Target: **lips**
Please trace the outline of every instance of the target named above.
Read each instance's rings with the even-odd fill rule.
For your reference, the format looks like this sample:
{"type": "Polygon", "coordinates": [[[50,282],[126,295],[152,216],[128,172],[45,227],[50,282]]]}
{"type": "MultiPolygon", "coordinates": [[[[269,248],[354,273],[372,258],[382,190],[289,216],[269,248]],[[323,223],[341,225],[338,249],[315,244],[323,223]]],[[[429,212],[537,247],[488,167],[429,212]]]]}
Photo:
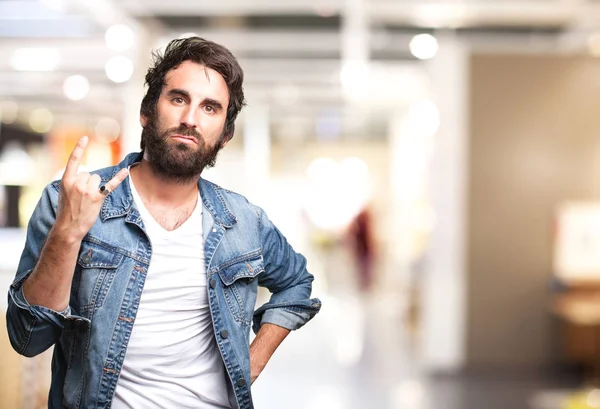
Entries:
{"type": "Polygon", "coordinates": [[[179,134],[175,134],[171,135],[171,138],[176,140],[197,145],[198,143],[196,138],[192,136],[188,136],[179,134]]]}

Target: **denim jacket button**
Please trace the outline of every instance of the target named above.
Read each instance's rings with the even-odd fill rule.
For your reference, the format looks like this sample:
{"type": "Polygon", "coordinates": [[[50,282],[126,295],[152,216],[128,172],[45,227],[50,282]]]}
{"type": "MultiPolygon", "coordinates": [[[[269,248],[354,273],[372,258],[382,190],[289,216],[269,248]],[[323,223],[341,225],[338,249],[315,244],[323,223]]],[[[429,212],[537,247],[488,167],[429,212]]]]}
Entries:
{"type": "Polygon", "coordinates": [[[239,380],[238,378],[237,385],[239,387],[244,387],[246,384],[246,380],[244,378],[240,378],[239,380]]]}
{"type": "Polygon", "coordinates": [[[228,331],[224,329],[220,331],[220,335],[223,339],[227,339],[228,337],[228,331]]]}
{"type": "Polygon", "coordinates": [[[85,264],[86,264],[90,263],[91,259],[92,258],[88,255],[84,255],[86,256],[82,257],[81,261],[85,264]]]}
{"type": "Polygon", "coordinates": [[[210,280],[210,287],[213,289],[215,289],[216,285],[216,281],[214,278],[210,280]]]}

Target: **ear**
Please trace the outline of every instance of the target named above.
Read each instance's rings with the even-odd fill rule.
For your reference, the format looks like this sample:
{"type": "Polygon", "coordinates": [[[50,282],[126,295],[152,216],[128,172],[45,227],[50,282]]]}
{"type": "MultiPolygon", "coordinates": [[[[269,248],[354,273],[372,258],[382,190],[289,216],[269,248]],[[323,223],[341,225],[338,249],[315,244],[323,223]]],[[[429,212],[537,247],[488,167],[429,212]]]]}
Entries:
{"type": "Polygon", "coordinates": [[[143,128],[145,128],[147,124],[148,120],[147,117],[142,114],[140,114],[140,123],[143,128]]]}

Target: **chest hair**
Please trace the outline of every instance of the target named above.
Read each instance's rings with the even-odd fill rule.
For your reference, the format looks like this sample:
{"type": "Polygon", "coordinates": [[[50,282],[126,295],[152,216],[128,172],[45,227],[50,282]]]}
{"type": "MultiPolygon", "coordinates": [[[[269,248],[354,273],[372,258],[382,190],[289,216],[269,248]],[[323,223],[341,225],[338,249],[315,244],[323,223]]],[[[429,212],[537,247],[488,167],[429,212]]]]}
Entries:
{"type": "Polygon", "coordinates": [[[158,224],[168,231],[173,231],[182,225],[192,214],[197,203],[193,202],[177,208],[165,206],[150,205],[145,203],[147,209],[158,224]]]}

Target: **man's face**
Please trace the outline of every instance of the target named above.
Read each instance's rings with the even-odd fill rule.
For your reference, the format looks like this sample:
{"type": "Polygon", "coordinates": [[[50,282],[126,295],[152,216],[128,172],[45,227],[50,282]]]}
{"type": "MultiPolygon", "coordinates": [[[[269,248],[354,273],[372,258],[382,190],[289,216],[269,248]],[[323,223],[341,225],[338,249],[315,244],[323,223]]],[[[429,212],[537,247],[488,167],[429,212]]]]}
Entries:
{"type": "Polygon", "coordinates": [[[145,138],[145,156],[155,173],[170,180],[187,181],[197,178],[205,166],[213,166],[218,152],[226,143],[222,138],[229,100],[228,86],[222,76],[214,70],[190,61],[185,61],[179,66],[166,73],[164,86],[156,106],[154,114],[150,117],[140,117],[143,127],[142,138],[145,138]]]}

